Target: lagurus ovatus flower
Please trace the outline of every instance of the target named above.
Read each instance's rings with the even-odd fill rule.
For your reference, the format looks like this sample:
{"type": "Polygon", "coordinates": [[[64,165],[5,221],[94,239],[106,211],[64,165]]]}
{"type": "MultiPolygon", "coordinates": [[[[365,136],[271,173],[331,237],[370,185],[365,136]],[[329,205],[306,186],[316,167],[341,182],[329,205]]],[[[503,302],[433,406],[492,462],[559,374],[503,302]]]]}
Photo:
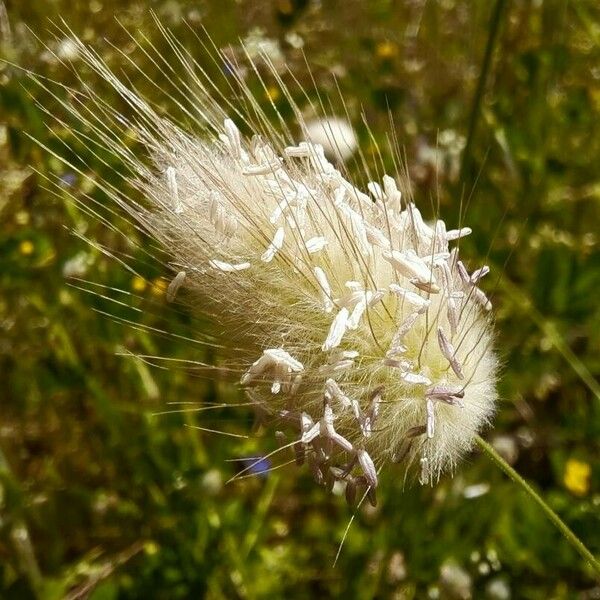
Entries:
{"type": "MultiPolygon", "coordinates": [[[[121,82],[91,49],[79,42],[78,56],[116,90],[128,108],[117,110],[85,85],[67,106],[98,145],[124,164],[125,183],[137,191],[137,199],[123,187],[103,182],[105,192],[170,256],[171,282],[166,294],[169,300],[182,298],[211,323],[210,336],[218,342],[215,358],[220,374],[242,389],[262,422],[273,427],[300,464],[306,464],[318,483],[329,487],[342,481],[351,504],[359,491],[373,500],[380,470],[390,463],[415,464],[421,483],[434,482],[466,453],[494,411],[497,362],[492,348],[491,303],[479,284],[489,271],[488,267],[470,268],[459,252],[461,239],[472,232],[467,226],[448,227],[442,219],[425,220],[397,174],[369,175],[366,185],[353,184],[343,166],[317,143],[294,138],[289,120],[279,116],[274,127],[239,77],[239,102],[219,93],[207,74],[168,36],[187,76],[175,80],[183,100],[180,105],[201,131],[190,132],[163,115],[154,105],[121,82]],[[133,134],[147,152],[141,158],[124,142],[133,134]]],[[[303,114],[275,69],[273,73],[295,115],[295,130],[306,131],[303,114]]],[[[165,78],[176,78],[166,67],[165,78]]]]}

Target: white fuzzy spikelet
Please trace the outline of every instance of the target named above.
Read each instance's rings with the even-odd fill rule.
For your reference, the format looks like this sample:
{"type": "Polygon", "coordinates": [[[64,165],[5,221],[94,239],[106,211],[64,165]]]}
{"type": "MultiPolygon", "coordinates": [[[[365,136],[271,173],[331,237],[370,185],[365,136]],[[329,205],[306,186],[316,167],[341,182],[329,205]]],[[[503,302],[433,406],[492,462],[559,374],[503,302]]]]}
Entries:
{"type": "Polygon", "coordinates": [[[92,125],[108,147],[121,157],[136,177],[129,182],[145,197],[145,204],[114,195],[115,200],[169,253],[177,274],[170,296],[181,286],[194,307],[215,324],[212,332],[224,349],[218,365],[246,390],[249,399],[280,428],[287,425],[299,463],[306,460],[316,480],[330,488],[337,479],[345,481],[350,502],[359,488],[373,494],[383,465],[401,461],[419,466],[421,482],[435,482],[444,470],[453,468],[494,412],[497,362],[491,347],[490,301],[478,285],[489,269],[484,266],[469,274],[459,255],[459,240],[472,231],[467,228],[448,230],[441,219],[428,224],[412,201],[404,200],[395,178],[387,174],[360,190],[327,159],[323,147],[311,141],[299,141],[265,128],[264,114],[253,135],[253,119],[226,113],[207,97],[199,108],[208,134],[194,137],[155,113],[150,104],[127,89],[83,44],[80,50],[87,63],[119,92],[135,115],[130,120],[120,115],[113,125],[134,133],[148,149],[152,164],[136,159],[125,145],[115,148],[117,136],[99,121],[92,125]]]}

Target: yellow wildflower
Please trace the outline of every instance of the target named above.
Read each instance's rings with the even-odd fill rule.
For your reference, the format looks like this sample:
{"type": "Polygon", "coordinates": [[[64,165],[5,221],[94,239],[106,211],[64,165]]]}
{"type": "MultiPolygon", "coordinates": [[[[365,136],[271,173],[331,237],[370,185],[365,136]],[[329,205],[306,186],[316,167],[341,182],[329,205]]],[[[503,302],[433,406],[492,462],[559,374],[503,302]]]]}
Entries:
{"type": "Polygon", "coordinates": [[[147,284],[145,279],[141,277],[136,275],[132,280],[131,285],[132,290],[139,293],[143,292],[146,288],[147,284]]]}
{"type": "Polygon", "coordinates": [[[279,98],[281,93],[279,88],[276,86],[272,85],[267,88],[265,93],[266,99],[272,102],[276,102],[279,98]]]}
{"type": "Polygon", "coordinates": [[[376,53],[379,58],[384,59],[390,59],[394,57],[397,53],[397,48],[396,44],[390,41],[386,40],[378,43],[376,49],[376,53]]]}
{"type": "Polygon", "coordinates": [[[155,542],[151,540],[144,543],[144,551],[147,555],[151,556],[156,555],[159,551],[159,545],[155,542]]]}
{"type": "Polygon", "coordinates": [[[31,255],[34,251],[35,248],[33,243],[29,240],[24,240],[20,242],[19,246],[19,250],[22,255],[27,256],[31,255]]]}
{"type": "Polygon", "coordinates": [[[586,494],[589,490],[590,484],[591,468],[589,464],[575,459],[569,459],[566,464],[563,480],[565,487],[573,494],[581,496],[586,494]]]}

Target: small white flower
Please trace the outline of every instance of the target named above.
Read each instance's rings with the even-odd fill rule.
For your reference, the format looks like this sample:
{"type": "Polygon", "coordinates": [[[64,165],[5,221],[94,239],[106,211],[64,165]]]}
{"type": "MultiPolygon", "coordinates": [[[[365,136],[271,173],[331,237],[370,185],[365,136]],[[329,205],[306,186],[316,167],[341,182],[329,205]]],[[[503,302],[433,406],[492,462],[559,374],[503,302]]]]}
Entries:
{"type": "Polygon", "coordinates": [[[336,117],[328,117],[307,121],[304,125],[304,134],[309,142],[320,145],[328,156],[333,157],[343,162],[350,158],[354,153],[358,146],[356,135],[351,125],[344,119],[336,117]]]}

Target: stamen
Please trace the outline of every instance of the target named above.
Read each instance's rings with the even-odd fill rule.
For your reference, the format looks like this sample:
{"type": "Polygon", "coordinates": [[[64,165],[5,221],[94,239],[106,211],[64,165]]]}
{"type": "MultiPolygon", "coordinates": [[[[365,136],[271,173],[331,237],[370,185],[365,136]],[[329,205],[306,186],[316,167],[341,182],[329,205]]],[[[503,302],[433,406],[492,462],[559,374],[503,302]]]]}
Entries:
{"type": "Polygon", "coordinates": [[[472,284],[475,285],[485,276],[490,272],[490,268],[486,265],[484,265],[484,266],[474,271],[471,275],[470,279],[472,284]]]}
{"type": "Polygon", "coordinates": [[[324,309],[326,313],[330,313],[333,309],[334,306],[331,295],[331,288],[326,275],[323,270],[319,267],[315,267],[313,271],[321,290],[324,309]]]}
{"type": "Polygon", "coordinates": [[[250,268],[251,264],[248,262],[234,264],[214,259],[209,261],[210,266],[216,269],[228,273],[241,271],[250,268]]]}
{"type": "Polygon", "coordinates": [[[359,464],[369,485],[373,488],[377,488],[377,474],[375,466],[370,456],[366,450],[362,449],[358,449],[356,453],[359,464]]]}
{"type": "Polygon", "coordinates": [[[426,397],[435,400],[441,401],[454,406],[465,407],[461,400],[464,396],[464,387],[459,387],[439,384],[431,387],[425,392],[426,397]]]}
{"type": "Polygon", "coordinates": [[[278,394],[284,382],[287,386],[292,383],[292,373],[301,373],[304,369],[303,364],[281,348],[264,349],[262,356],[254,362],[242,377],[240,381],[240,385],[248,385],[266,375],[270,374],[273,379],[271,390],[272,394],[278,394]]]}
{"type": "Polygon", "coordinates": [[[281,166],[281,162],[278,160],[273,160],[273,161],[261,164],[253,165],[249,165],[242,169],[242,174],[246,176],[260,176],[267,175],[273,173],[278,170],[281,166]]]}
{"type": "Polygon", "coordinates": [[[436,281],[431,271],[424,261],[420,258],[412,251],[408,250],[403,252],[394,250],[382,252],[382,257],[401,273],[408,278],[414,278],[422,283],[435,284],[436,281]]]}
{"type": "Polygon", "coordinates": [[[319,237],[314,237],[307,240],[305,244],[307,251],[311,254],[321,251],[328,243],[326,238],[321,236],[317,236],[319,237]]]}
{"type": "Polygon", "coordinates": [[[417,313],[421,314],[425,312],[430,305],[431,301],[422,297],[418,294],[405,289],[400,286],[396,284],[389,284],[389,290],[400,297],[405,300],[418,309],[417,313]]]}
{"type": "Polygon", "coordinates": [[[492,304],[485,293],[480,289],[476,287],[473,287],[470,293],[471,293],[474,300],[483,307],[484,310],[488,311],[488,312],[492,310],[492,304]]]}
{"type": "Polygon", "coordinates": [[[305,158],[311,156],[311,151],[308,144],[306,142],[302,142],[296,146],[289,146],[284,149],[284,154],[291,158],[305,158]]]}
{"type": "Polygon", "coordinates": [[[440,349],[443,355],[450,364],[451,368],[459,379],[464,379],[464,375],[461,366],[455,356],[455,349],[446,336],[441,328],[438,328],[438,341],[440,349]]]}
{"type": "Polygon", "coordinates": [[[361,318],[367,307],[367,304],[371,296],[371,292],[366,292],[363,299],[358,302],[355,306],[347,322],[346,326],[348,330],[356,330],[358,327],[361,318]]]}
{"type": "Polygon", "coordinates": [[[418,281],[418,279],[410,279],[410,283],[420,290],[425,292],[429,294],[436,294],[440,292],[440,288],[435,283],[418,281]]]}
{"type": "Polygon", "coordinates": [[[410,384],[419,385],[431,385],[431,380],[422,374],[407,372],[402,374],[401,375],[401,379],[410,384]]]}
{"type": "Polygon", "coordinates": [[[231,119],[224,119],[224,127],[227,138],[229,142],[229,149],[231,153],[234,158],[240,159],[242,154],[242,150],[240,134],[239,130],[235,124],[231,119]]]}
{"type": "Polygon", "coordinates": [[[186,278],[186,271],[180,271],[173,279],[170,283],[167,289],[166,296],[166,300],[169,302],[173,302],[175,298],[178,291],[184,282],[186,278]]]}
{"type": "Polygon", "coordinates": [[[426,404],[427,423],[426,425],[427,433],[427,437],[430,439],[434,437],[435,429],[435,419],[434,404],[431,399],[427,399],[426,404]]]}
{"type": "Polygon", "coordinates": [[[325,381],[325,395],[326,399],[333,399],[339,402],[343,409],[350,407],[352,403],[348,396],[344,394],[339,386],[333,379],[330,378],[325,381]]]}
{"type": "Polygon", "coordinates": [[[176,214],[180,214],[185,210],[181,204],[179,196],[177,180],[177,170],[173,166],[169,166],[166,170],[167,186],[173,202],[174,211],[176,214]]]}
{"type": "Polygon", "coordinates": [[[468,227],[462,227],[464,228],[451,230],[447,231],[446,236],[447,241],[453,241],[469,235],[472,233],[472,229],[468,227]]]}
{"type": "Polygon", "coordinates": [[[447,299],[447,316],[451,331],[451,336],[454,337],[458,328],[460,316],[460,311],[457,303],[454,297],[451,294],[447,299]]]}
{"type": "Polygon", "coordinates": [[[386,198],[386,206],[393,211],[399,212],[401,209],[401,193],[398,189],[395,180],[391,177],[387,175],[383,175],[383,182],[384,190],[386,198]]]}
{"type": "Polygon", "coordinates": [[[374,182],[369,182],[367,185],[368,190],[372,195],[375,201],[384,201],[384,194],[381,187],[378,183],[374,182]]]}
{"type": "Polygon", "coordinates": [[[349,316],[349,310],[343,306],[337,314],[333,321],[326,339],[322,347],[322,351],[328,351],[338,346],[342,339],[346,330],[346,326],[349,316]]]}
{"type": "Polygon", "coordinates": [[[276,232],[272,241],[266,251],[262,254],[261,259],[262,261],[267,263],[271,261],[283,245],[284,238],[285,232],[283,227],[280,227],[276,232]]]}
{"type": "Polygon", "coordinates": [[[368,223],[365,222],[365,227],[367,240],[373,245],[387,250],[391,249],[391,243],[389,239],[377,228],[368,223]]]}
{"type": "Polygon", "coordinates": [[[462,261],[458,260],[456,264],[457,269],[460,277],[462,281],[465,285],[468,285],[472,283],[469,275],[462,261]]]}
{"type": "Polygon", "coordinates": [[[413,327],[421,314],[420,310],[412,313],[405,319],[396,332],[391,343],[391,348],[401,344],[405,337],[413,327]]]}

